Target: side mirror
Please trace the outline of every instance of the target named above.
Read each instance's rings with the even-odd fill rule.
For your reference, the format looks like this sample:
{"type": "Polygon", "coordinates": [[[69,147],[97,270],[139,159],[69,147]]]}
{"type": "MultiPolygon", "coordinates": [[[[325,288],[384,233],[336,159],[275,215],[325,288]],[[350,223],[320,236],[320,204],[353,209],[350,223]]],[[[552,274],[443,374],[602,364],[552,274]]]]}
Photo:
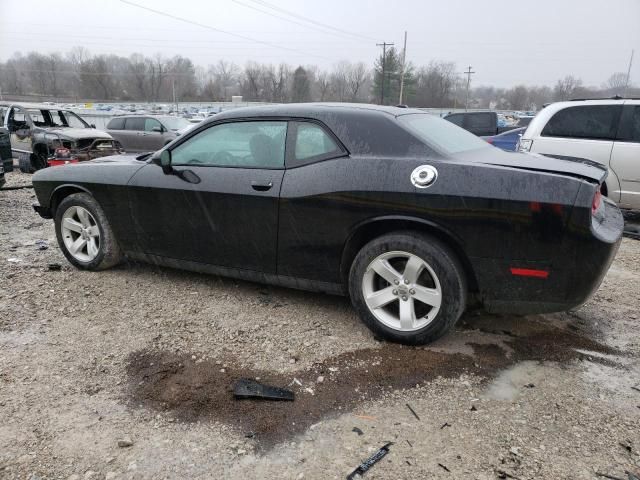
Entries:
{"type": "Polygon", "coordinates": [[[162,133],[163,132],[163,128],[161,127],[153,127],[152,130],[154,132],[162,133]]]}
{"type": "Polygon", "coordinates": [[[94,124],[90,124],[90,127],[94,129],[96,128],[96,125],[94,124]]]}
{"type": "Polygon", "coordinates": [[[160,165],[162,168],[164,173],[167,174],[171,173],[173,169],[172,170],[171,161],[171,151],[169,150],[163,150],[160,156],[160,165]]]}

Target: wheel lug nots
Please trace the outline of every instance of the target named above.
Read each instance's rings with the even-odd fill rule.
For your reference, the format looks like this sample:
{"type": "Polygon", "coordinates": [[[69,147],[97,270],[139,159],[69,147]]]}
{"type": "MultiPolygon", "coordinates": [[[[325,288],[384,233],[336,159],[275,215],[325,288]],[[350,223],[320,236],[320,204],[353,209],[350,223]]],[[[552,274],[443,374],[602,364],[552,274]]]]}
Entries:
{"type": "Polygon", "coordinates": [[[408,297],[404,296],[402,298],[403,301],[407,301],[408,299],[408,297]]]}
{"type": "Polygon", "coordinates": [[[396,295],[398,294],[398,291],[394,289],[392,292],[395,296],[396,295]]]}
{"type": "Polygon", "coordinates": [[[409,280],[405,279],[404,282],[404,283],[408,285],[410,283],[409,280]]]}
{"type": "Polygon", "coordinates": [[[395,285],[398,285],[399,283],[398,279],[397,281],[396,279],[394,282],[395,285]]]}
{"type": "Polygon", "coordinates": [[[412,295],[416,294],[415,293],[415,290],[413,289],[411,289],[409,293],[412,295]]]}

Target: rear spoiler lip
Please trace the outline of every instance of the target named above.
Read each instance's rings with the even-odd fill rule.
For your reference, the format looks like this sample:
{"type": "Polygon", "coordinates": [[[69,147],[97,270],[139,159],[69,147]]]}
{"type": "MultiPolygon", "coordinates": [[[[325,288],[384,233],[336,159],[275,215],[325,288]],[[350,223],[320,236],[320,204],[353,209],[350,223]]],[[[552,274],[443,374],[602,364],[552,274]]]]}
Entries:
{"type": "MultiPolygon", "coordinates": [[[[547,154],[545,153],[540,155],[561,160],[572,161],[581,163],[600,169],[602,172],[602,176],[598,179],[598,184],[602,184],[607,178],[609,173],[607,167],[600,163],[585,158],[579,157],[569,156],[554,154],[547,154]]],[[[588,179],[582,175],[576,175],[577,177],[593,181],[593,179],[589,178],[588,179]]]]}

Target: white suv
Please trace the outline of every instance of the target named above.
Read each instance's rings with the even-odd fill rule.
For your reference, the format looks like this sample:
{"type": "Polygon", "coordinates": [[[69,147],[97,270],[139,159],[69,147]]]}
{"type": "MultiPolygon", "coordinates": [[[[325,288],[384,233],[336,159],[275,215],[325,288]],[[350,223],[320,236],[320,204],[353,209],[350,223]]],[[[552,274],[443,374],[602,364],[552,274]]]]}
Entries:
{"type": "Polygon", "coordinates": [[[609,175],[603,187],[603,193],[623,207],[640,211],[640,99],[627,99],[615,98],[606,100],[582,100],[554,103],[543,109],[531,122],[519,141],[518,150],[522,152],[528,152],[585,158],[602,164],[608,167],[609,175]]]}

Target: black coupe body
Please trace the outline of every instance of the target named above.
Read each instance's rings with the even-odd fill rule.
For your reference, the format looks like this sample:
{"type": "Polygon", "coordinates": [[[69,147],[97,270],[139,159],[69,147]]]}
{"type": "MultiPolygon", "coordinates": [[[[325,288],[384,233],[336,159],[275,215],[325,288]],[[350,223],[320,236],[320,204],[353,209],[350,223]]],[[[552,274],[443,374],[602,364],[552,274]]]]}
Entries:
{"type": "Polygon", "coordinates": [[[429,341],[444,333],[458,318],[471,299],[477,299],[488,311],[524,314],[567,310],[584,302],[598,287],[618,249],[623,227],[621,212],[598,191],[608,171],[593,162],[503,152],[450,123],[417,110],[360,105],[302,104],[235,109],[212,117],[154,154],[138,157],[122,155],[36,172],[33,182],[39,203],[35,208],[43,217],[56,219],[57,236],[65,256],[79,268],[100,269],[115,264],[121,255],[162,265],[311,290],[348,294],[367,325],[392,339],[414,343],[429,341]]]}

